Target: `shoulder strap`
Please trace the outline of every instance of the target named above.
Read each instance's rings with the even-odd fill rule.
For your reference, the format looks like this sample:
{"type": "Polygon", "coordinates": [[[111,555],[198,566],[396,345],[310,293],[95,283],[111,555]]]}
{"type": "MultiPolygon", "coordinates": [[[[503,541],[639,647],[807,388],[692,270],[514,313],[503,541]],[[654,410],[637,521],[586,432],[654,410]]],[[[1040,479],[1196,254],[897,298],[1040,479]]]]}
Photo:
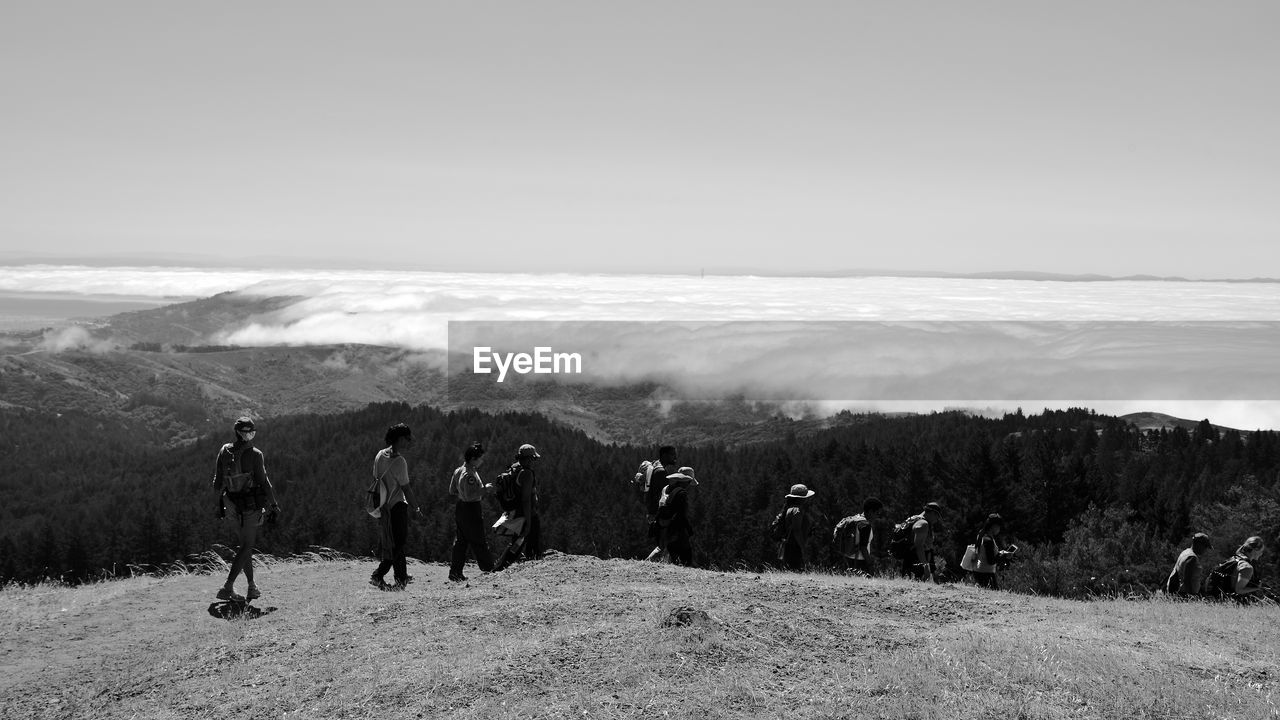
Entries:
{"type": "Polygon", "coordinates": [[[234,454],[234,472],[237,474],[243,473],[243,457],[245,453],[253,447],[247,444],[239,450],[239,452],[234,454]]]}

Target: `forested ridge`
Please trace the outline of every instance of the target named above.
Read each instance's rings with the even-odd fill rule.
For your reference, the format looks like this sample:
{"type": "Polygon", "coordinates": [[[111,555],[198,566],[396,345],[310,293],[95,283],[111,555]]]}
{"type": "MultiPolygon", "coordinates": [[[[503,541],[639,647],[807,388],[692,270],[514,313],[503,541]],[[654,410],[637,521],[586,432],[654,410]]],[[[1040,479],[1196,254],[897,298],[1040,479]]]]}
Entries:
{"type": "MultiPolygon", "coordinates": [[[[1196,429],[1142,431],[1122,420],[1075,409],[993,419],[952,412],[897,417],[847,416],[829,430],[736,446],[714,443],[680,448],[680,464],[695,466],[700,483],[691,496],[696,565],[757,568],[771,561],[773,548],[764,531],[790,485],[802,482],[818,492],[811,507],[817,521],[808,552],[820,568],[830,562],[830,529],[842,516],[858,511],[865,496],[878,495],[888,507],[878,535],[883,543],[891,525],[933,499],[945,505],[942,551],[954,560],[989,511],[1006,516],[1009,537],[1027,550],[1006,576],[1014,589],[1074,596],[1155,587],[1193,532],[1204,531],[1215,540],[1214,559],[1228,555],[1248,535],[1261,534],[1273,548],[1280,530],[1280,433],[1222,430],[1202,421],[1196,429]]],[[[287,416],[262,420],[257,439],[285,512],[258,545],[262,551],[288,555],[321,546],[359,555],[371,552],[377,542],[372,521],[357,506],[386,426],[406,421],[416,434],[407,462],[427,519],[412,523],[409,554],[430,561],[446,560],[452,542],[453,514],[446,483],[465,446],[478,439],[490,449],[480,473],[490,479],[505,466],[520,443],[533,442],[544,455],[538,470],[546,547],[602,557],[642,557],[649,549],[639,491],[629,483],[639,461],[656,456],[656,448],[603,443],[536,414],[454,411],[382,402],[341,414],[287,416]]],[[[76,580],[159,568],[231,540],[231,530],[213,517],[217,501],[211,485],[215,454],[231,431],[208,435],[178,450],[90,415],[0,411],[0,577],[7,581],[76,580]]],[[[1276,553],[1262,560],[1264,579],[1276,578],[1276,553]]],[[[486,506],[491,521],[498,508],[486,506]]]]}

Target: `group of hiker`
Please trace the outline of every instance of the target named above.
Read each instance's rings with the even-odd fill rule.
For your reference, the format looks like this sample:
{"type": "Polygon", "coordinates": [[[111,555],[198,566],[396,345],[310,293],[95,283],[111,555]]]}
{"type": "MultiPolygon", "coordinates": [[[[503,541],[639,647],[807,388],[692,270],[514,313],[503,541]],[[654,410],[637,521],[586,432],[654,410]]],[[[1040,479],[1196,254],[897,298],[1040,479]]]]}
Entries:
{"type": "MultiPolygon", "coordinates": [[[[482,572],[498,571],[519,560],[536,558],[541,552],[540,525],[535,464],[542,456],[532,444],[522,444],[516,451],[514,461],[490,482],[484,482],[478,471],[487,450],[477,441],[463,451],[462,464],[452,472],[448,493],[455,498],[455,534],[448,579],[457,582],[468,580],[462,573],[469,553],[482,572]],[[495,497],[504,512],[492,528],[511,541],[495,563],[488,546],[481,503],[485,497],[495,497]]],[[[241,417],[233,424],[234,441],[221,446],[216,459],[213,485],[218,497],[217,517],[235,519],[238,544],[226,581],[215,596],[221,601],[243,602],[261,597],[253,572],[253,545],[260,527],[273,521],[281,510],[266,470],[263,452],[253,445],[257,429],[252,418],[241,417]],[[245,595],[236,593],[233,585],[242,573],[248,583],[245,595]]],[[[422,511],[411,484],[405,453],[413,443],[412,429],[401,422],[386,429],[383,448],[373,456],[372,481],[366,490],[365,511],[376,520],[379,534],[379,561],[368,582],[382,590],[402,590],[415,579],[407,571],[406,545],[410,513],[422,518],[422,511]],[[387,583],[387,572],[392,573],[392,582],[387,583]]]]}
{"type": "MultiPolygon", "coordinates": [[[[462,463],[452,473],[447,490],[455,501],[455,535],[447,579],[457,582],[468,580],[463,572],[469,554],[483,573],[499,571],[519,560],[537,558],[541,551],[536,465],[542,456],[532,444],[519,445],[512,462],[487,483],[478,471],[487,452],[479,441],[463,450],[462,463]],[[491,528],[511,541],[495,563],[489,549],[481,500],[495,497],[503,513],[491,528]]],[[[235,519],[239,544],[224,585],[216,594],[219,600],[244,602],[262,596],[254,580],[252,552],[259,528],[274,521],[281,510],[266,471],[263,453],[253,445],[257,427],[251,418],[241,416],[232,426],[236,438],[218,451],[213,482],[218,496],[218,517],[235,519]],[[233,584],[242,573],[248,585],[244,596],[235,593],[233,584]]],[[[414,578],[408,574],[405,549],[410,514],[423,516],[412,488],[405,453],[413,441],[412,429],[402,423],[387,428],[383,447],[373,456],[372,481],[366,492],[365,511],[378,522],[380,559],[368,582],[383,590],[403,590],[414,578]]],[[[654,544],[646,559],[689,566],[693,564],[692,526],[689,515],[689,492],[699,484],[692,467],[679,465],[677,448],[664,444],[655,460],[642,462],[632,481],[642,486],[649,538],[654,544]]],[[[1261,593],[1256,563],[1266,549],[1261,537],[1249,537],[1231,558],[1205,573],[1200,561],[1211,545],[1207,536],[1200,532],[1178,558],[1164,588],[1167,594],[1180,597],[1211,595],[1248,601],[1261,593]]],[[[935,540],[944,508],[931,501],[895,527],[886,545],[902,576],[933,583],[944,578],[935,540]]],[[[815,523],[808,508],[816,492],[803,484],[793,484],[768,529],[780,566],[799,573],[809,566],[806,550],[815,523]]],[[[832,544],[842,571],[870,577],[881,572],[872,549],[876,525],[884,517],[885,505],[873,496],[864,501],[861,512],[841,519],[832,530],[832,544]]],[[[964,579],[981,587],[999,589],[998,572],[1014,559],[1019,547],[1003,541],[1004,518],[989,513],[958,563],[964,579]]]]}

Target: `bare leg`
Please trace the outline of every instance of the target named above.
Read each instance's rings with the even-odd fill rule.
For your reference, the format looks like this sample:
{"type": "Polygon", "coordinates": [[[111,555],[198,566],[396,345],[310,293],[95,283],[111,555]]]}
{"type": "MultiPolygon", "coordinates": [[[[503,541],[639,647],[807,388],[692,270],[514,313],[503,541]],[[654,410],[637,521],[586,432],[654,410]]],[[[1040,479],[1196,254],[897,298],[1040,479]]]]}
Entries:
{"type": "Polygon", "coordinates": [[[252,556],[258,530],[257,513],[251,511],[242,514],[239,518],[241,525],[239,529],[239,547],[230,569],[225,587],[231,588],[239,574],[243,572],[249,584],[254,584],[252,561],[252,556]]]}

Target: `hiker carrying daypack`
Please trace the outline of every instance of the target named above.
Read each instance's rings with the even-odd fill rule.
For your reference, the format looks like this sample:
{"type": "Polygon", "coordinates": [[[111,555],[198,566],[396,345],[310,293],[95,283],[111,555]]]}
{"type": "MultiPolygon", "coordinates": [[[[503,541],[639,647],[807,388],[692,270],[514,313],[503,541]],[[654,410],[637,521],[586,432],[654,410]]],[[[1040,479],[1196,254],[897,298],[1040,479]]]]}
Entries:
{"type": "Polygon", "coordinates": [[[501,509],[508,514],[520,510],[522,499],[519,477],[523,467],[520,462],[514,462],[494,478],[495,496],[501,509]]]}
{"type": "Polygon", "coordinates": [[[894,526],[888,545],[890,553],[893,557],[904,561],[914,559],[916,555],[914,540],[914,525],[925,517],[921,513],[910,517],[894,526]]]}

